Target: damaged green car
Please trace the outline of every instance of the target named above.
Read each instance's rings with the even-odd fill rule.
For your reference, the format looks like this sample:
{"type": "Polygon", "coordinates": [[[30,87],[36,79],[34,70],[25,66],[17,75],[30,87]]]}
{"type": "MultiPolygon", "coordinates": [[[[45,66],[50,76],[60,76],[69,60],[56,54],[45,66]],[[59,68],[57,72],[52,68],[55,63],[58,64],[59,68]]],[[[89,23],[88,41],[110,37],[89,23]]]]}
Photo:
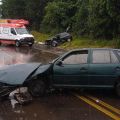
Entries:
{"type": "Polygon", "coordinates": [[[28,87],[29,92],[34,96],[43,96],[45,93],[47,89],[54,88],[90,88],[115,89],[116,92],[119,97],[120,95],[120,51],[119,49],[115,49],[95,48],[90,48],[86,49],[78,49],[72,50],[68,52],[57,58],[50,63],[46,65],[44,65],[40,63],[32,63],[16,65],[11,65],[0,70],[0,86],[4,88],[12,88],[20,86],[24,86],[28,87]]]}

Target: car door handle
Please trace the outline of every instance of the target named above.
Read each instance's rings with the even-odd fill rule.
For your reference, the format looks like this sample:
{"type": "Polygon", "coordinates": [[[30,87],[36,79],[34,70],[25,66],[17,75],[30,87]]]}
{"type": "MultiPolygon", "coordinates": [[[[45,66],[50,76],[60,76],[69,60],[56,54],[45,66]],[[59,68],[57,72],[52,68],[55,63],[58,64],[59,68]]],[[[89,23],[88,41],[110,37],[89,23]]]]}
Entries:
{"type": "Polygon", "coordinates": [[[79,70],[82,72],[86,72],[87,70],[87,69],[83,67],[79,70]]]}
{"type": "Polygon", "coordinates": [[[120,71],[120,67],[116,67],[115,69],[116,71],[120,71]]]}

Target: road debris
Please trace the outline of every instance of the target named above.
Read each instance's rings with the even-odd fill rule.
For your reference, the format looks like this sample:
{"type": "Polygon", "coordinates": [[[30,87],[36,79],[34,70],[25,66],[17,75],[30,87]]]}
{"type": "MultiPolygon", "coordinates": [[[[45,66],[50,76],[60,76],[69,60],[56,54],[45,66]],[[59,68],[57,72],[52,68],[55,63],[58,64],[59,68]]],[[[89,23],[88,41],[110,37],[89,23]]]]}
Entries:
{"type": "Polygon", "coordinates": [[[12,108],[15,108],[16,103],[17,104],[22,105],[28,103],[32,101],[32,98],[29,92],[28,93],[28,88],[26,87],[22,87],[18,88],[10,93],[9,96],[9,98],[11,102],[12,108]]]}

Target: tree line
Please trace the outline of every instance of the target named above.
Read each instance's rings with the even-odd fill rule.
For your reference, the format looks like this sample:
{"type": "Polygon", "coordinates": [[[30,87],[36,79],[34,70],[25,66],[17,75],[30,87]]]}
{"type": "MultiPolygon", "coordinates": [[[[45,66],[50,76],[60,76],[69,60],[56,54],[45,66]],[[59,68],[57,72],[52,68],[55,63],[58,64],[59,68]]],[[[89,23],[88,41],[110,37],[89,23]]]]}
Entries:
{"type": "Polygon", "coordinates": [[[45,32],[61,32],[66,30],[66,28],[69,28],[69,31],[79,36],[86,36],[96,38],[100,38],[111,39],[120,35],[120,0],[2,0],[2,6],[1,4],[2,12],[2,17],[5,18],[13,18],[17,19],[22,18],[29,20],[31,24],[31,28],[37,30],[45,32]]]}

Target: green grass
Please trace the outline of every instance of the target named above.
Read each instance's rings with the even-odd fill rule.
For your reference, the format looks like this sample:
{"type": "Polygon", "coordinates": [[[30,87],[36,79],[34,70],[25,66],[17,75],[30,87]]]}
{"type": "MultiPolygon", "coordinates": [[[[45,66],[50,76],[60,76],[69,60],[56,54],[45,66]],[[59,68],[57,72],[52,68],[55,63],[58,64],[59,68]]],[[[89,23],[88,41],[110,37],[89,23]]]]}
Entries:
{"type": "MultiPolygon", "coordinates": [[[[78,38],[73,36],[73,38],[72,42],[67,42],[59,46],[60,47],[66,49],[81,48],[120,48],[119,45],[120,47],[120,40],[115,40],[117,39],[111,40],[102,40],[104,39],[95,40],[87,38],[78,38]]],[[[33,36],[34,34],[35,40],[39,41],[37,42],[42,42],[44,41],[53,35],[44,34],[39,32],[33,31],[32,32],[33,36]]]]}
{"type": "Polygon", "coordinates": [[[30,32],[33,34],[31,35],[34,35],[36,41],[41,42],[42,42],[49,38],[50,36],[50,35],[42,33],[35,31],[30,32]]]}
{"type": "Polygon", "coordinates": [[[111,40],[94,40],[86,38],[75,38],[77,39],[72,39],[74,40],[70,43],[66,43],[62,45],[61,46],[61,47],[66,49],[79,48],[115,48],[115,41],[111,40]]]}

